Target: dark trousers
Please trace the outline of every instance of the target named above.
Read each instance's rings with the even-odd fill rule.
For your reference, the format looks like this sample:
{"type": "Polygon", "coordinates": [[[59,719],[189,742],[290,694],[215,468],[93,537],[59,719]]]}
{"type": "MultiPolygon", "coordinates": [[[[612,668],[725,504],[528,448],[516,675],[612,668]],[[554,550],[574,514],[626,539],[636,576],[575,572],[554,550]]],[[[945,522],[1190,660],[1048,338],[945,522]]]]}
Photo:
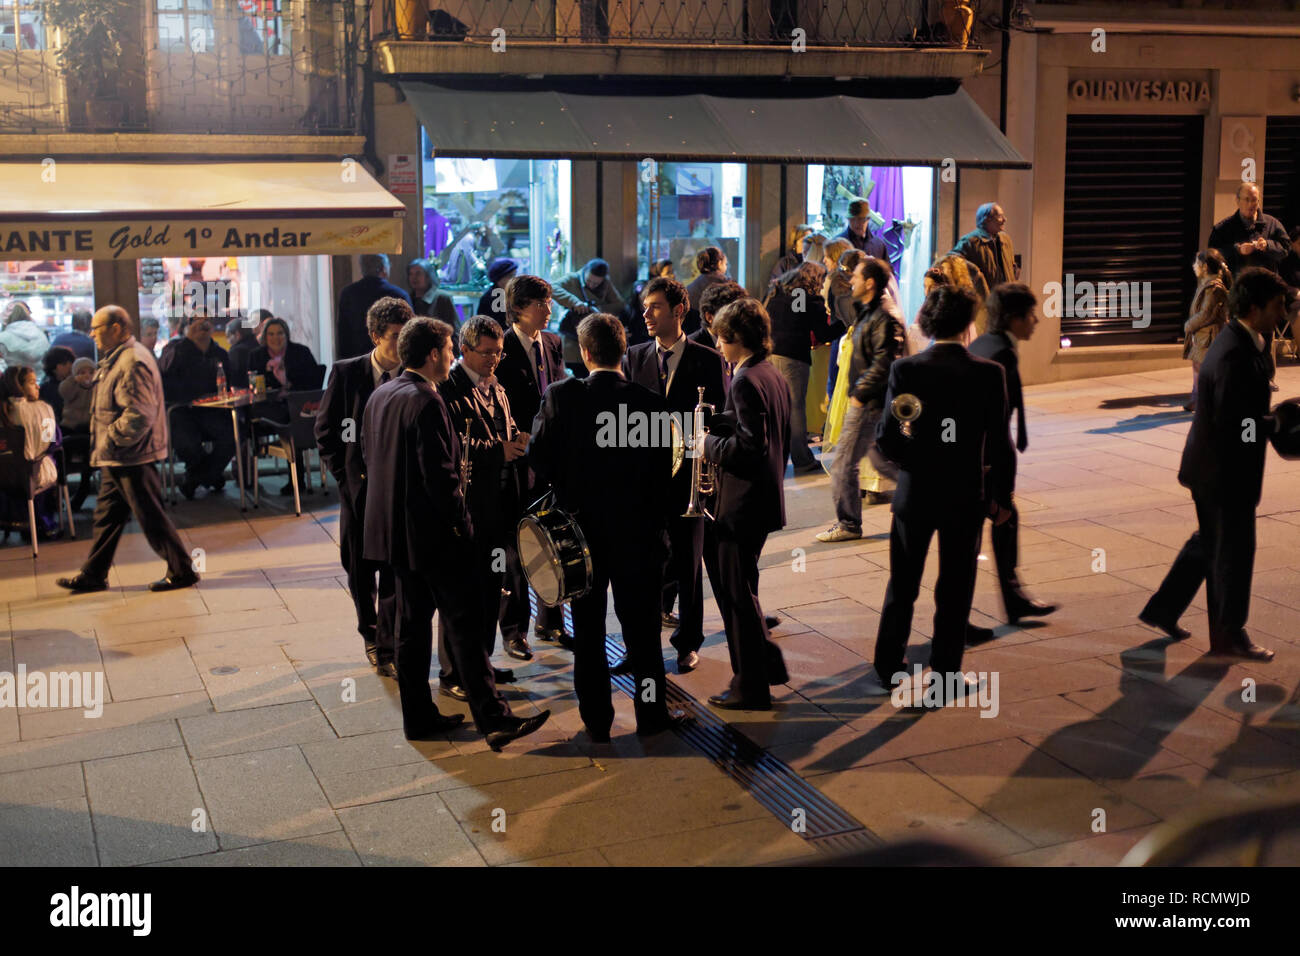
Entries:
{"type": "Polygon", "coordinates": [[[479,592],[481,586],[467,560],[457,563],[450,561],[444,566],[427,572],[395,567],[397,619],[395,657],[405,733],[409,734],[423,732],[438,713],[428,684],[432,653],[432,616],[438,610],[448,623],[448,648],[461,684],[468,693],[470,709],[479,731],[485,734],[495,731],[510,714],[509,707],[497,689],[488,655],[477,638],[481,628],[482,601],[479,592]]]}
{"type": "MultiPolygon", "coordinates": [[[[481,644],[489,658],[495,650],[497,627],[503,608],[502,590],[505,574],[502,557],[507,536],[504,526],[495,515],[476,509],[477,513],[471,513],[474,528],[475,568],[481,570],[482,586],[479,590],[481,609],[478,634],[465,635],[465,640],[481,644]]],[[[452,642],[448,632],[454,623],[444,615],[440,615],[437,640],[440,669],[439,678],[446,683],[459,684],[459,678],[450,649],[452,642]]]]}
{"type": "Polygon", "coordinates": [[[723,526],[715,525],[716,558],[719,577],[714,581],[715,593],[723,618],[734,675],[730,685],[730,691],[751,705],[763,706],[770,703],[769,685],[785,683],[788,679],[781,650],[771,641],[758,597],[758,560],[767,534],[739,534],[723,526]]]}
{"type": "Polygon", "coordinates": [[[1017,573],[1018,555],[1018,511],[1013,502],[1010,509],[1011,517],[1001,525],[991,524],[991,539],[1004,607],[1009,614],[1012,607],[1018,602],[1024,599],[1017,573]]]}
{"type": "Polygon", "coordinates": [[[912,626],[913,614],[930,542],[937,532],[939,541],[939,573],[935,588],[935,612],[930,665],[935,672],[946,674],[960,671],[973,593],[984,513],[981,504],[946,515],[923,512],[893,515],[890,536],[890,577],[883,604],[873,662],[877,675],[887,686],[904,666],[904,654],[912,626]]]}
{"type": "Polygon", "coordinates": [[[702,559],[704,547],[704,526],[707,519],[673,516],[668,519],[669,559],[668,565],[677,584],[679,625],[671,635],[671,644],[681,654],[699,650],[703,643],[703,578],[702,559]]]}
{"type": "Polygon", "coordinates": [[[1256,516],[1254,503],[1238,501],[1229,494],[1224,501],[1193,494],[1199,528],[1186,542],[1159,588],[1146,605],[1143,613],[1161,621],[1174,622],[1186,611],[1202,582],[1206,584],[1211,651],[1220,651],[1249,644],[1245,629],[1248,613],[1256,544],[1255,533],[1256,516]]]}
{"type": "Polygon", "coordinates": [[[618,539],[587,535],[593,566],[592,586],[585,596],[572,600],[574,631],[574,685],[583,722],[593,735],[602,736],[608,733],[614,718],[606,644],[607,593],[612,587],[615,611],[622,629],[635,683],[634,705],[638,728],[648,730],[667,719],[665,677],[658,610],[662,553],[659,547],[639,547],[641,541],[659,540],[655,535],[630,535],[618,539]]]}
{"type": "Polygon", "coordinates": [[[215,484],[221,481],[225,468],[234,456],[235,450],[232,422],[229,411],[187,407],[173,409],[170,417],[172,445],[176,454],[186,466],[186,482],[201,484],[215,484]],[[206,441],[212,443],[212,451],[205,454],[201,445],[206,441]]]}
{"type": "Polygon", "coordinates": [[[164,509],[160,479],[154,464],[101,468],[100,481],[93,520],[93,539],[90,553],[81,570],[85,576],[99,580],[106,580],[117,547],[127,522],[133,514],[153,551],[166,560],[169,576],[184,576],[193,572],[191,558],[164,509]]]}
{"type": "Polygon", "coordinates": [[[394,656],[396,611],[395,581],[392,569],[386,565],[363,559],[364,533],[362,518],[364,511],[364,488],[358,497],[344,485],[340,485],[339,539],[341,563],[347,574],[348,588],[355,605],[359,632],[367,644],[374,643],[378,648],[378,658],[381,663],[392,661],[394,656]]]}

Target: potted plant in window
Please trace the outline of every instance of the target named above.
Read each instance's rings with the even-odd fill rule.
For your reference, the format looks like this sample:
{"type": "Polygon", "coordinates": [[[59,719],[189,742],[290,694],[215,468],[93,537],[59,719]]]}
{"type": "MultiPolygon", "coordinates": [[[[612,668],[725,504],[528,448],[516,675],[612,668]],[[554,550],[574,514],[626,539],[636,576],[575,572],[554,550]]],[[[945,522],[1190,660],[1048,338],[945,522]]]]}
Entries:
{"type": "Polygon", "coordinates": [[[43,0],[42,13],[47,28],[58,30],[59,47],[57,60],[68,88],[69,120],[75,123],[71,103],[82,102],[87,125],[95,129],[112,129],[120,125],[123,115],[123,102],[118,85],[123,55],[123,44],[139,27],[140,7],[134,0],[96,0],[92,4],[81,0],[43,0]]]}

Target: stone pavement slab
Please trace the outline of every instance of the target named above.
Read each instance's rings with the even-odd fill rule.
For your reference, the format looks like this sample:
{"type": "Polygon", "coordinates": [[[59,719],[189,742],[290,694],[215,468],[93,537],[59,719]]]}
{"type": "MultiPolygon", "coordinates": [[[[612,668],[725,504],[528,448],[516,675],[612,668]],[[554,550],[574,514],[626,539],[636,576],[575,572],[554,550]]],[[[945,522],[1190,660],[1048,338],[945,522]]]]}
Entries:
{"type": "Polygon", "coordinates": [[[194,760],[194,770],[210,813],[211,826],[223,849],[286,840],[340,829],[340,823],[327,801],[300,750],[295,745],[276,749],[194,760]]]}

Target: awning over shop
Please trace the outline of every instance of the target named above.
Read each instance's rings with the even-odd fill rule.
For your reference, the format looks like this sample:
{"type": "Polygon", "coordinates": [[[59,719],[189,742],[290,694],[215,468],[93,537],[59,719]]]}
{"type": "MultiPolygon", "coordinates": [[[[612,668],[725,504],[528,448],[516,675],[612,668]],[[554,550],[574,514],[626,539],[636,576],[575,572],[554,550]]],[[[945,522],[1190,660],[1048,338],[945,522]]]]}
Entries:
{"type": "Polygon", "coordinates": [[[946,158],[963,167],[1027,168],[1031,167],[964,91],[931,95],[873,98],[842,95],[755,98],[693,94],[662,96],[576,93],[551,90],[466,90],[420,81],[403,81],[402,86],[440,157],[462,157],[690,160],[720,162],[829,163],[888,165],[941,165],[946,158]]]}
{"type": "Polygon", "coordinates": [[[136,259],[148,257],[346,254],[401,251],[403,203],[385,190],[356,161],[337,162],[223,163],[90,163],[57,161],[0,164],[0,259],[136,259]]]}

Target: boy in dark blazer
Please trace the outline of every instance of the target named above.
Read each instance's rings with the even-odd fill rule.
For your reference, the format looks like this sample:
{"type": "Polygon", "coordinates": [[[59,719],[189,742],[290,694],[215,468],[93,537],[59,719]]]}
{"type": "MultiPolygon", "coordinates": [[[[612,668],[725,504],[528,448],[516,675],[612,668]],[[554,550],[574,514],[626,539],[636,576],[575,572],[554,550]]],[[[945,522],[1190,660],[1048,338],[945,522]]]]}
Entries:
{"type": "Polygon", "coordinates": [[[1177,623],[1201,585],[1206,584],[1211,654],[1261,661],[1272,661],[1274,651],[1255,645],[1246,632],[1255,548],[1256,508],[1261,497],[1265,457],[1265,439],[1274,436],[1276,420],[1269,413],[1269,380],[1272,367],[1268,347],[1273,331],[1284,319],[1287,286],[1275,274],[1263,268],[1246,268],[1234,281],[1227,300],[1231,319],[1215,339],[1201,367],[1197,384],[1198,400],[1180,464],[1178,482],[1191,490],[1199,527],[1186,542],[1161,585],[1139,615],[1139,620],[1179,641],[1190,634],[1177,623]]]}
{"type": "MultiPolygon", "coordinates": [[[[495,375],[506,392],[516,427],[522,432],[529,433],[547,386],[566,377],[561,337],[545,329],[551,316],[551,285],[537,276],[525,275],[512,278],[506,287],[506,299],[512,326],[506,331],[503,342],[503,355],[495,375]]],[[[532,653],[527,638],[530,609],[528,584],[517,556],[512,549],[507,556],[506,589],[511,591],[500,618],[504,647],[510,656],[520,660],[532,660],[532,653]]],[[[540,638],[565,645],[562,608],[547,608],[539,603],[535,631],[540,638]]],[[[521,508],[526,508],[546,492],[545,482],[537,478],[526,457],[518,460],[521,508]]]]}
{"type": "MultiPolygon", "coordinates": [[[[885,456],[899,465],[900,473],[891,508],[890,575],[879,625],[868,695],[890,694],[894,677],[905,668],[904,654],[912,626],[913,610],[932,536],[938,533],[940,570],[935,592],[936,607],[930,659],[931,670],[950,686],[948,675],[959,673],[966,641],[983,521],[989,513],[999,525],[1011,518],[1010,470],[1012,465],[1004,371],[998,364],[969,354],[960,339],[975,318],[976,300],[965,290],[942,286],[931,291],[918,318],[923,332],[935,340],[928,349],[892,363],[884,406],[886,410],[877,427],[877,445],[885,456]],[[909,437],[891,410],[896,397],[910,394],[921,401],[921,415],[912,422],[909,437]]],[[[974,690],[962,680],[959,692],[974,690]]]]}
{"type": "Polygon", "coordinates": [[[758,560],[768,534],[785,526],[783,479],[790,442],[790,392],[784,378],[767,359],[771,346],[771,322],[759,301],[746,297],[723,308],[715,317],[713,326],[723,356],[734,368],[725,411],[713,419],[704,443],[704,457],[717,468],[714,534],[721,587],[714,593],[722,612],[734,675],[727,691],[710,698],[710,703],[723,709],[770,710],[770,685],[786,683],[788,677],[781,652],[770,638],[758,597],[758,560]]]}
{"type": "MultiPolygon", "coordinates": [[[[685,287],[673,278],[660,276],[649,280],[642,293],[646,327],[653,340],[631,347],[622,360],[623,375],[663,398],[669,410],[688,420],[699,401],[699,387],[704,387],[704,401],[721,411],[725,401],[725,364],[719,352],[689,340],[681,328],[689,303],[685,287]]],[[[669,557],[665,575],[675,582],[679,600],[679,625],[670,639],[678,654],[678,673],[686,673],[698,665],[698,651],[703,643],[702,561],[705,519],[681,517],[689,503],[691,491],[691,470],[686,461],[674,478],[665,473],[654,477],[670,486],[668,519],[669,557]]],[[[615,673],[625,673],[629,664],[626,659],[615,667],[615,673]]]]}
{"type": "Polygon", "coordinates": [[[467,694],[476,725],[494,751],[540,727],[549,716],[549,710],[527,719],[515,718],[496,687],[491,664],[481,640],[482,578],[472,543],[472,526],[459,486],[459,442],[437,387],[447,376],[454,361],[451,327],[438,320],[422,317],[408,320],[397,342],[404,373],[377,389],[366,406],[362,436],[368,477],[363,557],[391,565],[396,583],[397,630],[395,655],[405,734],[408,740],[436,740],[461,722],[462,715],[440,715],[428,685],[432,651],[432,615],[437,609],[448,623],[449,651],[467,694]]]}
{"type": "Polygon", "coordinates": [[[388,296],[377,301],[367,311],[366,324],[374,349],[363,355],[335,362],[316,418],[315,433],[319,452],[327,462],[340,492],[339,531],[340,556],[357,613],[358,629],[364,640],[366,657],[382,676],[397,678],[394,662],[395,586],[391,569],[385,564],[368,561],[363,557],[366,479],[361,430],[366,405],[375,389],[402,373],[396,344],[403,326],[413,315],[411,307],[403,300],[388,296]]]}

